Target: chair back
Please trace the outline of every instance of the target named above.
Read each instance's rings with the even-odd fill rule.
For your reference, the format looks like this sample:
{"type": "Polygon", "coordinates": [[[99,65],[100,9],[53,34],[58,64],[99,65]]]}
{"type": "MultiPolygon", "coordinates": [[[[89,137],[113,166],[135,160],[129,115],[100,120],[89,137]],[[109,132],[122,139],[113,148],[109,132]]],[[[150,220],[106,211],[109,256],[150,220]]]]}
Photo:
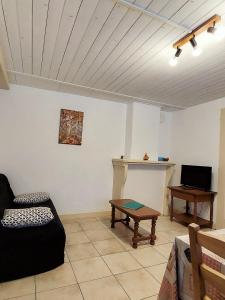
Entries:
{"type": "Polygon", "coordinates": [[[189,230],[190,246],[192,266],[193,278],[194,300],[210,300],[210,298],[206,295],[205,282],[207,282],[217,289],[222,293],[225,294],[225,275],[213,269],[202,262],[202,247],[207,249],[219,256],[225,259],[225,240],[213,236],[205,232],[200,231],[199,225],[194,224],[190,224],[188,228],[189,230]]]}

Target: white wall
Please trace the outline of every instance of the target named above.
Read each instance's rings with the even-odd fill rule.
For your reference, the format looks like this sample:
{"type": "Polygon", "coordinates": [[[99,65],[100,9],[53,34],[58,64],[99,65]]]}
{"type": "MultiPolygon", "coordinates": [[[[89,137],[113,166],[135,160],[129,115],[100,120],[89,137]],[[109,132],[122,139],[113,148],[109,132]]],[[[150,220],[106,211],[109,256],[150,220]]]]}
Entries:
{"type": "Polygon", "coordinates": [[[127,104],[126,115],[126,125],[125,142],[125,152],[124,150],[125,157],[130,158],[131,158],[132,139],[133,125],[133,103],[129,103],[127,104]]]}
{"type": "MultiPolygon", "coordinates": [[[[180,183],[180,171],[181,164],[191,164],[212,166],[213,170],[213,174],[212,189],[217,191],[218,172],[219,150],[220,119],[220,110],[225,107],[225,98],[224,98],[196,106],[180,111],[174,112],[172,118],[172,145],[171,149],[172,155],[172,160],[176,162],[176,172],[173,180],[175,185],[180,183]]],[[[201,208],[202,214],[205,207],[201,208]]]]}
{"type": "Polygon", "coordinates": [[[166,112],[162,111],[161,113],[160,111],[160,117],[159,136],[159,137],[158,156],[169,157],[170,159],[171,155],[171,150],[172,144],[171,146],[172,138],[172,112],[166,112]]]}
{"type": "Polygon", "coordinates": [[[148,105],[141,103],[135,102],[127,106],[127,111],[128,119],[127,117],[126,142],[126,146],[125,148],[127,156],[133,159],[142,159],[146,151],[152,160],[157,160],[158,156],[159,135],[160,117],[160,107],[148,105]]]}
{"type": "Polygon", "coordinates": [[[151,166],[129,165],[128,169],[127,178],[124,190],[124,198],[133,199],[142,203],[158,211],[163,212],[163,203],[165,176],[165,167],[157,166],[151,166]]]}
{"type": "MultiPolygon", "coordinates": [[[[135,102],[127,105],[126,139],[125,153],[129,158],[136,159],[142,159],[144,155],[144,152],[147,152],[151,160],[157,160],[159,151],[169,154],[170,140],[171,116],[164,112],[161,124],[160,121],[160,108],[155,106],[135,102]]],[[[165,175],[165,167],[144,166],[138,165],[133,166],[129,165],[127,177],[124,190],[124,197],[134,199],[161,212],[162,212],[163,198],[165,175]]]]}
{"type": "Polygon", "coordinates": [[[112,194],[112,158],[117,157],[124,153],[126,114],[126,105],[124,104],[90,98],[74,95],[43,90],[20,86],[12,85],[9,91],[0,90],[0,172],[7,174],[14,190],[15,194],[36,191],[49,191],[59,213],[73,213],[99,211],[109,209],[108,202],[112,194]],[[84,122],[82,146],[66,145],[58,144],[59,121],[61,108],[84,111],[84,122]]]}

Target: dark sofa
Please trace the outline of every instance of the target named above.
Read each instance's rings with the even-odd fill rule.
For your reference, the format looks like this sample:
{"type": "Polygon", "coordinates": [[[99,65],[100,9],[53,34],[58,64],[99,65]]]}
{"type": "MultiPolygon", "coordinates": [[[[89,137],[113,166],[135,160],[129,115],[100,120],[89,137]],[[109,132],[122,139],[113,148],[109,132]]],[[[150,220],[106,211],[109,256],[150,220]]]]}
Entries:
{"type": "MultiPolygon", "coordinates": [[[[43,227],[34,227],[15,229],[5,228],[0,224],[0,282],[17,279],[23,277],[37,274],[51,270],[64,263],[65,233],[64,229],[53,204],[51,200],[34,206],[45,206],[50,207],[55,219],[43,227]]],[[[9,183],[5,175],[0,174],[0,219],[2,219],[4,213],[4,209],[9,208],[20,208],[30,207],[32,206],[17,205],[13,203],[14,195],[9,183]]]]}

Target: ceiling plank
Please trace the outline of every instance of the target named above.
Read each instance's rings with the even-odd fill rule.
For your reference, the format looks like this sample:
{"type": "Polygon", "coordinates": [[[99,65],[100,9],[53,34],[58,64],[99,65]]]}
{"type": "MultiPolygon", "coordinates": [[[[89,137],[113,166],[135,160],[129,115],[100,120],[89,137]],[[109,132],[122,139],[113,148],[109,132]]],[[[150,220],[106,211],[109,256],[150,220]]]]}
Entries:
{"type": "Polygon", "coordinates": [[[88,53],[91,47],[95,41],[105,24],[113,9],[115,5],[115,3],[110,0],[99,0],[98,4],[93,15],[87,28],[84,36],[81,42],[77,51],[74,56],[73,61],[66,76],[64,81],[68,82],[72,82],[74,77],[83,61],[88,53]]]}
{"type": "Polygon", "coordinates": [[[84,35],[89,23],[97,5],[99,0],[93,0],[91,1],[87,0],[83,0],[77,16],[75,25],[71,34],[69,43],[68,44],[64,55],[62,64],[61,64],[57,78],[59,80],[63,81],[66,75],[68,70],[70,67],[74,57],[74,55],[77,51],[81,41],[84,35]]]}
{"type": "Polygon", "coordinates": [[[133,10],[128,10],[127,12],[113,33],[108,41],[101,50],[89,69],[86,73],[84,77],[83,76],[82,84],[89,84],[94,75],[98,70],[110,54],[123,38],[133,25],[140,17],[142,15],[138,12],[133,10]]]}
{"type": "MultiPolygon", "coordinates": [[[[125,85],[130,83],[131,81],[135,80],[135,78],[139,77],[141,73],[146,71],[146,69],[150,68],[150,66],[152,62],[149,58],[147,53],[145,63],[139,66],[137,66],[136,70],[129,74],[127,73],[122,76],[119,78],[118,79],[117,86],[116,84],[113,88],[113,90],[118,91],[122,90],[125,85]]],[[[199,15],[198,16],[197,20],[195,20],[194,26],[200,21],[200,23],[203,19],[207,18],[209,13],[207,15],[205,11],[203,16],[199,15]]],[[[214,2],[212,3],[211,1],[211,13],[215,13],[213,12],[221,7],[219,6],[214,7],[214,2]]],[[[170,43],[169,45],[168,43],[167,47],[171,47],[170,43]]],[[[161,51],[164,50],[164,49],[166,46],[162,48],[161,51]]]]}
{"type": "Polygon", "coordinates": [[[51,62],[50,70],[48,76],[48,77],[52,79],[56,79],[59,71],[60,66],[63,60],[64,55],[69,41],[70,40],[70,36],[73,30],[79,9],[82,2],[82,0],[66,0],[60,24],[56,41],[54,51],[51,62]]]}
{"type": "MultiPolygon", "coordinates": [[[[126,49],[120,57],[118,57],[111,67],[110,73],[108,76],[104,76],[106,83],[110,83],[110,78],[113,80],[115,78],[119,75],[120,69],[122,66],[136,50],[137,49],[145,42],[145,36],[146,38],[149,31],[151,33],[150,28],[146,28],[146,29],[147,33],[144,31],[141,34],[131,45],[130,47],[126,49]]],[[[182,9],[179,10],[179,14],[177,14],[172,18],[175,19],[177,23],[178,22],[183,22],[184,18],[188,16],[192,10],[194,11],[202,4],[207,0],[196,0],[194,1],[188,2],[187,5],[183,6],[182,9]]],[[[148,87],[148,83],[146,83],[146,87],[148,87]]],[[[157,66],[159,67],[158,63],[157,66]]],[[[152,70],[151,73],[152,75],[152,70]]]]}
{"type": "Polygon", "coordinates": [[[117,77],[108,87],[109,90],[115,90],[120,89],[118,88],[129,80],[128,78],[133,74],[135,74],[141,67],[146,68],[146,61],[153,58],[158,55],[158,53],[174,40],[174,38],[175,38],[180,35],[180,31],[179,33],[178,30],[170,30],[169,28],[163,27],[165,28],[160,29],[158,33],[152,38],[149,44],[145,45],[145,46],[149,46],[149,49],[146,49],[142,55],[142,52],[144,47],[137,53],[141,55],[134,54],[131,59],[132,63],[128,65],[128,61],[124,66],[125,70],[120,70],[120,74],[117,77]]]}
{"type": "Polygon", "coordinates": [[[3,56],[1,50],[0,51],[0,89],[9,89],[9,81],[7,73],[5,66],[5,64],[3,56]]]}
{"type": "MultiPolygon", "coordinates": [[[[93,86],[94,86],[97,81],[101,78],[104,77],[105,72],[109,69],[111,65],[113,65],[117,58],[123,53],[133,40],[139,36],[147,26],[151,23],[152,19],[151,17],[144,15],[140,15],[138,19],[134,21],[134,23],[123,38],[122,38],[118,44],[103,62],[98,69],[93,75],[91,80],[89,80],[88,85],[93,86]]],[[[146,7],[149,7],[149,4],[153,1],[149,1],[145,3],[146,7]]],[[[160,1],[162,6],[163,4],[164,6],[165,1],[160,1]]],[[[161,22],[157,21],[155,22],[158,24],[162,25],[161,24],[161,22]]],[[[159,2],[158,0],[158,4],[159,6],[159,2]]]]}
{"type": "MultiPolygon", "coordinates": [[[[125,58],[125,66],[123,63],[124,61],[120,62],[119,69],[123,70],[118,71],[120,75],[126,68],[126,63],[129,67],[133,62],[128,60],[130,59],[143,55],[143,51],[148,51],[152,46],[151,38],[155,39],[154,34],[158,35],[160,30],[164,31],[164,29],[170,31],[173,27],[167,24],[162,23],[157,20],[152,20],[152,27],[149,28],[149,32],[150,33],[146,32],[146,39],[139,44],[137,42],[137,47],[133,47],[131,46],[136,45],[137,37],[133,38],[128,45],[133,44],[130,46],[134,49],[129,59],[125,58]],[[162,27],[162,29],[159,28],[162,27]]],[[[150,9],[150,10],[160,14],[169,19],[174,14],[174,10],[176,11],[188,0],[177,0],[172,2],[166,3],[162,3],[161,7],[158,0],[157,7],[158,10],[156,12],[155,2],[152,2],[146,10],[150,9]]],[[[122,52],[115,56],[111,63],[106,69],[108,75],[103,72],[99,78],[97,74],[94,76],[98,78],[92,85],[100,88],[100,87],[104,89],[118,77],[117,73],[112,79],[113,72],[111,68],[114,68],[114,63],[115,61],[118,67],[117,60],[123,52],[127,52],[127,46],[122,52]]],[[[151,21],[151,18],[145,15],[142,18],[145,16],[151,21]]],[[[100,71],[103,67],[102,65],[100,71]]]]}
{"type": "MultiPolygon", "coordinates": [[[[195,74],[199,74],[196,76],[202,76],[205,70],[212,62],[216,65],[220,64],[216,58],[216,61],[212,60],[212,52],[215,54],[214,57],[222,57],[224,50],[223,43],[217,43],[215,48],[213,42],[211,45],[207,45],[207,51],[196,60],[191,59],[186,66],[182,59],[186,52],[182,53],[180,67],[171,70],[171,66],[165,65],[166,62],[164,58],[161,64],[160,62],[161,59],[159,55],[155,60],[152,60],[145,71],[138,75],[136,80],[139,82],[139,88],[136,84],[136,89],[137,93],[138,93],[146,89],[146,93],[151,92],[158,89],[159,91],[161,86],[165,86],[164,87],[165,92],[167,92],[166,86],[168,86],[168,90],[171,89],[176,89],[177,84],[180,80],[184,81],[195,82],[195,80],[191,80],[195,74]],[[204,62],[207,61],[207,64],[204,62]],[[173,74],[170,72],[173,71],[173,74]]],[[[133,85],[133,81],[125,86],[120,91],[127,92],[130,88],[132,93],[133,85]]],[[[225,4],[220,5],[218,10],[225,13],[225,4]]],[[[163,51],[166,53],[166,50],[163,51]]]]}
{"type": "Polygon", "coordinates": [[[157,102],[150,98],[146,99],[120,94],[116,94],[108,91],[100,90],[88,87],[76,85],[51,79],[49,79],[36,75],[27,74],[22,72],[9,71],[10,78],[16,76],[16,80],[17,84],[26,85],[37,88],[41,88],[49,90],[53,90],[60,91],[66,93],[78,94],[81,95],[95,97],[98,99],[102,99],[106,100],[123,102],[132,101],[139,101],[143,103],[150,103],[155,105],[162,106],[169,110],[176,110],[183,109],[183,107],[171,105],[165,104],[167,103],[157,102]]]}
{"type": "Polygon", "coordinates": [[[28,73],[32,73],[32,0],[17,0],[18,18],[20,37],[21,49],[23,68],[24,72],[28,73]]]}
{"type": "Polygon", "coordinates": [[[210,1],[212,0],[206,0],[199,8],[195,10],[192,10],[191,14],[186,19],[183,23],[186,26],[188,26],[192,28],[197,26],[201,23],[203,19],[207,19],[211,16],[217,13],[219,14],[221,13],[219,9],[220,6],[224,4],[224,0],[216,0],[210,1]]]}
{"type": "Polygon", "coordinates": [[[142,15],[133,25],[117,46],[110,54],[98,70],[94,75],[92,79],[88,84],[92,86],[101,86],[95,83],[101,81],[102,83],[101,79],[105,80],[105,74],[114,63],[118,63],[117,62],[118,57],[124,53],[132,42],[134,40],[139,37],[146,28],[147,26],[150,31],[149,34],[150,34],[156,30],[161,26],[161,22],[156,20],[155,19],[152,23],[152,19],[148,16],[144,15],[142,15]]]}
{"type": "Polygon", "coordinates": [[[9,42],[6,26],[3,11],[2,4],[0,1],[0,42],[2,49],[3,55],[5,58],[7,70],[8,69],[14,70],[13,62],[10,45],[9,42]]]}
{"type": "MultiPolygon", "coordinates": [[[[100,80],[98,84],[104,88],[105,88],[113,82],[120,74],[122,69],[126,63],[130,64],[130,58],[136,54],[139,55],[141,47],[144,45],[148,47],[151,47],[152,43],[152,38],[154,34],[158,35],[158,31],[159,32],[162,25],[157,22],[159,21],[153,20],[138,36],[129,46],[129,47],[124,50],[119,57],[115,58],[115,60],[106,71],[103,76],[102,74],[100,80]]],[[[170,31],[170,27],[168,27],[169,29],[170,31]]],[[[164,26],[163,31],[165,28],[164,26]]]]}
{"type": "Polygon", "coordinates": [[[77,83],[81,83],[84,76],[98,55],[101,50],[105,45],[121,21],[128,9],[123,6],[116,4],[100,33],[96,39],[87,55],[81,65],[80,68],[77,73],[73,79],[73,82],[77,83]]]}
{"type": "Polygon", "coordinates": [[[41,67],[45,38],[47,19],[48,12],[49,6],[49,0],[33,0],[33,74],[38,75],[40,75],[41,71],[41,67]]]}
{"type": "MultiPolygon", "coordinates": [[[[225,49],[225,42],[216,44],[205,39],[204,34],[197,37],[197,41],[202,45],[204,51],[201,56],[196,59],[192,58],[190,45],[185,46],[176,68],[171,68],[168,64],[168,58],[175,53],[171,46],[174,41],[183,36],[182,32],[144,15],[139,12],[120,5],[114,0],[73,0],[0,0],[0,43],[6,56],[7,69],[12,69],[9,73],[10,81],[42,88],[57,90],[59,88],[66,92],[79,92],[91,96],[116,101],[127,101],[135,99],[164,106],[171,105],[189,106],[211,100],[225,95],[224,85],[225,75],[223,67],[225,63],[224,53],[225,49]],[[76,85],[63,83],[58,80],[73,81],[76,85]],[[38,74],[35,78],[31,74],[32,68],[38,74]],[[43,77],[48,77],[55,80],[48,80],[43,77]]],[[[148,5],[150,9],[186,27],[196,27],[214,14],[225,14],[225,0],[128,0],[145,9],[148,5]]]]}
{"type": "Polygon", "coordinates": [[[6,24],[6,27],[8,35],[11,51],[13,59],[13,63],[15,70],[19,71],[23,71],[23,66],[22,62],[21,49],[20,38],[18,22],[17,7],[17,1],[16,4],[14,0],[2,0],[3,12],[6,24]]]}
{"type": "Polygon", "coordinates": [[[41,66],[41,75],[47,78],[50,70],[51,62],[55,47],[56,43],[57,36],[63,10],[65,2],[64,0],[50,0],[48,12],[48,16],[45,35],[45,40],[43,54],[41,66]]]}

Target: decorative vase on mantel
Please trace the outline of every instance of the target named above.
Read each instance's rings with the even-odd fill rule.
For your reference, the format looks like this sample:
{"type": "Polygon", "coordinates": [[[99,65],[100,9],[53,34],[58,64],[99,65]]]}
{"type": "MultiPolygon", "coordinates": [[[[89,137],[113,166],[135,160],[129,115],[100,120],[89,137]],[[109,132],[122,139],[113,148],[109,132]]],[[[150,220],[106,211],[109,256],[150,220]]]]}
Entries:
{"type": "Polygon", "coordinates": [[[145,152],[143,159],[144,160],[149,160],[149,157],[147,153],[145,152]]]}

